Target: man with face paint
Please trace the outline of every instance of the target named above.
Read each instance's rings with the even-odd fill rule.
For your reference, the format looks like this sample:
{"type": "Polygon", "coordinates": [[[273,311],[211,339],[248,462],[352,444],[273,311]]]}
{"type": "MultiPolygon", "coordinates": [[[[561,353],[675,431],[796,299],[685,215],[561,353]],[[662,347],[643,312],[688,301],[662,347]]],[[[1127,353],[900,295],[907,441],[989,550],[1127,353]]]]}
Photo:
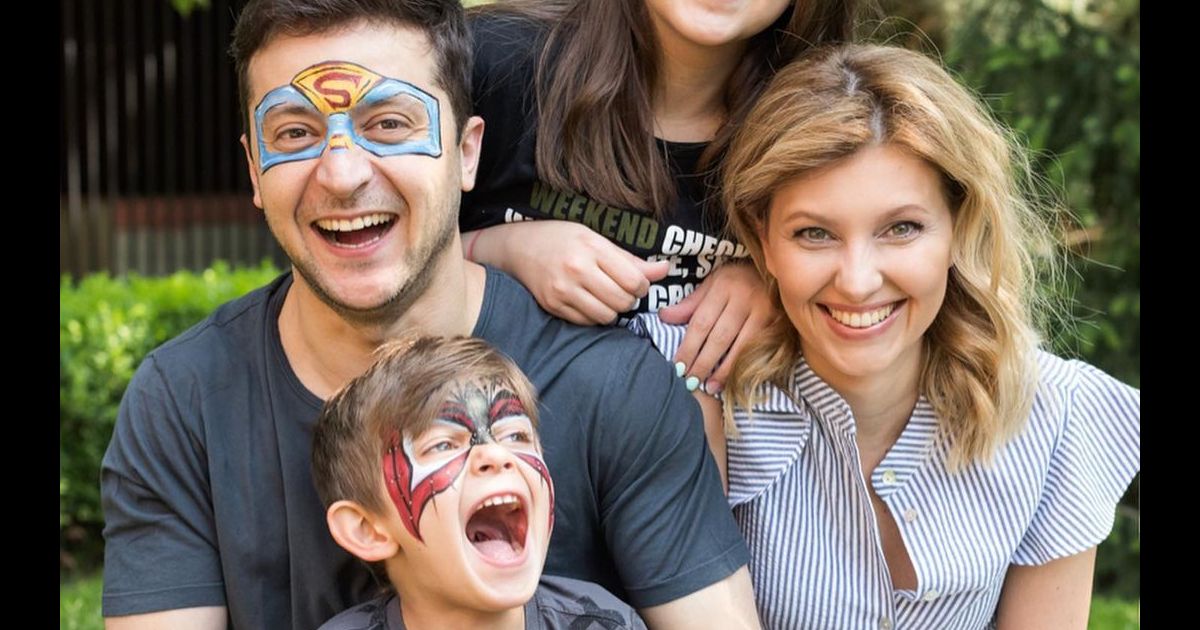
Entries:
{"type": "MultiPolygon", "coordinates": [[[[371,365],[376,348],[409,333],[474,336],[488,341],[523,370],[537,390],[545,464],[554,472],[554,526],[544,572],[594,582],[635,606],[651,627],[738,627],[756,624],[744,545],[726,503],[696,403],[653,347],[623,331],[583,329],[549,317],[514,279],[464,260],[456,226],[461,192],[472,188],[484,121],[470,115],[470,45],[459,0],[251,0],[239,17],[232,41],[247,128],[243,140],[256,204],[293,266],[267,286],[218,308],[208,319],[148,355],[130,382],[102,468],[106,547],[103,611],[109,628],[177,627],[311,628],[378,593],[372,573],[332,539],[310,472],[312,430],[325,400],[371,365]]],[[[411,512],[410,524],[420,535],[450,470],[429,473],[418,463],[391,487],[411,512]]],[[[476,433],[476,451],[492,450],[486,433],[476,433]]]]}
{"type": "Polygon", "coordinates": [[[334,540],[344,549],[383,572],[393,591],[343,612],[322,626],[323,630],[383,630],[387,628],[645,628],[634,610],[597,585],[567,578],[546,576],[538,583],[553,523],[554,490],[536,432],[537,412],[532,386],[516,367],[481,339],[420,337],[391,342],[379,349],[377,363],[326,402],[313,436],[313,474],[334,540]]]}

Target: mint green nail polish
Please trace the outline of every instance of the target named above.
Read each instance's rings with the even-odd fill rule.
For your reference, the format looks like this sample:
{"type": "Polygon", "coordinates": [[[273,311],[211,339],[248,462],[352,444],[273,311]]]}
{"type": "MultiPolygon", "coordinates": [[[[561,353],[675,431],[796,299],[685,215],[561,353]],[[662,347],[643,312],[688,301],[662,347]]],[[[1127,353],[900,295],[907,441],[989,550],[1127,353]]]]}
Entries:
{"type": "Polygon", "coordinates": [[[686,369],[686,365],[682,362],[675,362],[675,369],[677,377],[681,378],[684,376],[686,369]]]}
{"type": "Polygon", "coordinates": [[[689,392],[696,390],[699,385],[700,381],[698,377],[694,376],[691,376],[686,379],[685,384],[689,392]]]}

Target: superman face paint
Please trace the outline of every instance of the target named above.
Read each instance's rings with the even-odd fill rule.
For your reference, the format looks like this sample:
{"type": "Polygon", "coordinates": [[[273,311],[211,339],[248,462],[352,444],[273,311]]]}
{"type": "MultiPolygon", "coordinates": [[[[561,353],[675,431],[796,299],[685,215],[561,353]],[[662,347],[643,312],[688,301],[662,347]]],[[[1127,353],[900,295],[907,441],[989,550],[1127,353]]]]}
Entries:
{"type": "Polygon", "coordinates": [[[473,545],[495,557],[507,557],[523,549],[530,516],[544,489],[548,530],[553,520],[553,487],[548,470],[541,456],[534,428],[521,401],[506,388],[467,385],[443,404],[432,426],[416,438],[393,436],[383,460],[384,475],[389,495],[409,533],[418,540],[422,540],[421,521],[427,505],[439,495],[453,490],[465,496],[487,492],[468,514],[464,534],[473,545]]]}
{"type": "Polygon", "coordinates": [[[383,76],[351,62],[329,61],[308,67],[295,75],[290,84],[273,89],[264,96],[254,112],[261,173],[280,163],[317,158],[326,151],[348,150],[353,143],[379,157],[409,154],[417,154],[437,157],[441,156],[440,109],[436,98],[412,84],[383,76]]]}

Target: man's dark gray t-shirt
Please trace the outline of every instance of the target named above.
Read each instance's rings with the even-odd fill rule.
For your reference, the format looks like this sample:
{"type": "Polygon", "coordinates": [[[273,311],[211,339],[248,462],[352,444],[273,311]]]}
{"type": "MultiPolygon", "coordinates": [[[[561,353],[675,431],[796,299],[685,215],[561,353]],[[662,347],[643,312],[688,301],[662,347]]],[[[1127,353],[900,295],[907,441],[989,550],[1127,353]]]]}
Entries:
{"type": "MultiPolygon", "coordinates": [[[[646,626],[636,612],[601,587],[584,581],[546,575],[542,579],[534,595],[524,606],[525,630],[645,630],[646,626]]],[[[398,597],[392,592],[342,612],[322,626],[319,630],[405,630],[398,597]]]]}
{"type": "MultiPolygon", "coordinates": [[[[103,612],[107,616],[198,606],[225,605],[236,628],[312,627],[379,592],[367,568],[333,543],[310,475],[311,433],[323,402],[303,386],[286,360],[276,323],[292,275],[285,274],[271,284],[217,309],[209,318],[152,352],[140,365],[126,393],[101,471],[106,545],[103,612]]],[[[473,334],[494,344],[528,374],[540,397],[540,434],[556,490],[555,525],[545,572],[595,582],[639,608],[668,602],[725,578],[748,561],[747,551],[725,501],[714,462],[707,449],[699,410],[666,361],[646,342],[622,330],[578,327],[548,316],[516,281],[489,268],[481,312],[473,334]]]]}

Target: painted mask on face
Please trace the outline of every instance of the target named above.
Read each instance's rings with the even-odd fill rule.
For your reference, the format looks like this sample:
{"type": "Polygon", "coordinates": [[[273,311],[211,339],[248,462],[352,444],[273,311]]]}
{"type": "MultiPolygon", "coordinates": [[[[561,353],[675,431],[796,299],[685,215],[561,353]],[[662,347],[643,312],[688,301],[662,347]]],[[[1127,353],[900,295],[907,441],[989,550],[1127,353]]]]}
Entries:
{"type": "Polygon", "coordinates": [[[379,157],[409,154],[418,154],[439,157],[441,152],[439,103],[435,97],[407,82],[382,76],[354,63],[341,61],[326,61],[302,70],[287,85],[276,88],[266,94],[254,111],[261,173],[280,163],[318,158],[328,148],[333,151],[348,149],[352,143],[379,157]]]}
{"type": "Polygon", "coordinates": [[[554,501],[553,486],[548,469],[539,453],[534,429],[523,404],[513,393],[504,388],[469,386],[443,404],[430,431],[439,431],[439,437],[430,444],[423,444],[420,454],[411,437],[393,434],[383,458],[383,469],[388,493],[406,528],[413,537],[421,542],[420,525],[422,513],[435,496],[449,489],[461,477],[474,447],[485,444],[499,445],[507,449],[522,463],[530,468],[547,487],[549,499],[549,527],[553,527],[554,501]]]}

